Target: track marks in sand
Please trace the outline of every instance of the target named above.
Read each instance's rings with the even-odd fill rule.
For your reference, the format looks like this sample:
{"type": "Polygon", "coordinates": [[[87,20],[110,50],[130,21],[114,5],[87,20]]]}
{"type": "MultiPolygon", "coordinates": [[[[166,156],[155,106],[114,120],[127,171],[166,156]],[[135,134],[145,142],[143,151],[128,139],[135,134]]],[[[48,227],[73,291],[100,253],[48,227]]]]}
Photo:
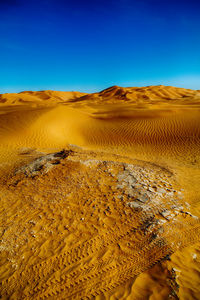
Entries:
{"type": "MultiPolygon", "coordinates": [[[[178,230],[185,232],[195,225],[195,232],[190,231],[182,237],[182,244],[190,242],[187,236],[194,241],[199,230],[198,220],[189,215],[184,221],[185,227],[178,227],[176,237],[171,237],[170,224],[174,224],[174,229],[183,220],[182,203],[172,174],[152,165],[146,165],[146,167],[113,161],[100,160],[96,157],[91,160],[91,152],[89,158],[73,153],[45,173],[43,168],[34,178],[28,177],[26,170],[30,169],[29,165],[20,170],[16,175],[9,180],[9,190],[7,194],[10,204],[5,211],[7,215],[5,221],[4,248],[10,249],[7,253],[8,260],[7,268],[12,272],[4,276],[1,289],[3,297],[12,297],[18,299],[54,299],[86,299],[107,292],[148,268],[177,248],[180,242],[178,230]],[[10,223],[14,208],[12,202],[19,208],[15,213],[15,220],[10,223]],[[16,243],[20,245],[20,251],[16,257],[15,248],[16,243]],[[20,234],[12,241],[16,226],[20,234]],[[138,203],[138,196],[141,205],[135,209],[132,203],[138,203]],[[168,216],[174,211],[174,216],[167,219],[162,216],[168,216]],[[143,197],[149,191],[149,200],[143,197]],[[159,188],[154,190],[155,180],[159,188]],[[24,210],[20,212],[20,208],[24,202],[24,210]],[[11,268],[16,263],[19,267],[11,268]]],[[[9,201],[4,201],[4,210],[9,201]]]]}

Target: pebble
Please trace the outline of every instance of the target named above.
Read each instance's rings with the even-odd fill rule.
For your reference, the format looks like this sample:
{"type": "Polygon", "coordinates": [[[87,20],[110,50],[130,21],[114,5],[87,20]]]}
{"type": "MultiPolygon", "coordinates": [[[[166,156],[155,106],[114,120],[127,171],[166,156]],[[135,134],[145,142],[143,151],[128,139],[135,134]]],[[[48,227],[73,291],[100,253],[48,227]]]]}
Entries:
{"type": "Polygon", "coordinates": [[[141,203],[134,201],[132,202],[128,202],[127,205],[128,206],[132,208],[140,208],[142,204],[143,203],[141,203]]]}

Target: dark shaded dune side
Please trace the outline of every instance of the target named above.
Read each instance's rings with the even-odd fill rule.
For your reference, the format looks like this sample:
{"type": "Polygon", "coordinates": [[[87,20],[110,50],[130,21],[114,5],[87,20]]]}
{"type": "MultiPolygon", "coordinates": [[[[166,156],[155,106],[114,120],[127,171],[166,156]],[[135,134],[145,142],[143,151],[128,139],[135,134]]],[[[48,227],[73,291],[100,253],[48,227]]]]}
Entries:
{"type": "Polygon", "coordinates": [[[9,139],[17,134],[19,135],[21,131],[23,131],[30,127],[32,123],[33,123],[43,114],[49,111],[51,109],[49,108],[44,108],[30,109],[32,108],[27,109],[23,108],[25,109],[10,111],[12,112],[5,112],[1,115],[0,122],[0,137],[1,141],[6,140],[4,139],[9,139]]]}

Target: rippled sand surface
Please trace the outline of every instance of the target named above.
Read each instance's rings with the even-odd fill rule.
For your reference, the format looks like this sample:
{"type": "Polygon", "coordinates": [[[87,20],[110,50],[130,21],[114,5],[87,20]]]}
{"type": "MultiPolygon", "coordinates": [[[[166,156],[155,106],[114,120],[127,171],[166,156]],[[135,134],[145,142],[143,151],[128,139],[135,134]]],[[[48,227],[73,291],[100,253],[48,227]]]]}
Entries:
{"type": "Polygon", "coordinates": [[[88,94],[76,92],[57,92],[53,91],[27,92],[16,94],[4,94],[0,96],[0,130],[1,220],[1,263],[0,274],[2,299],[169,299],[200,299],[200,243],[199,239],[200,229],[200,91],[161,86],[152,86],[141,88],[123,88],[115,86],[98,93],[88,94]]]}

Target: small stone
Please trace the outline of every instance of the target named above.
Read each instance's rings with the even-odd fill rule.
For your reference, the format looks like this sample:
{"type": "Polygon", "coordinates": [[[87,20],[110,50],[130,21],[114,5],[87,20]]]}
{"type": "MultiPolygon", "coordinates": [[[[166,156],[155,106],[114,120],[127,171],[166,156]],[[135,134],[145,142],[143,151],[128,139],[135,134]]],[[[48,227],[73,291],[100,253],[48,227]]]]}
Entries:
{"type": "Polygon", "coordinates": [[[149,199],[146,193],[141,195],[138,197],[138,200],[144,203],[148,201],[149,199]]]}
{"type": "Polygon", "coordinates": [[[167,222],[167,220],[160,220],[159,219],[158,224],[163,224],[167,222]]]}
{"type": "Polygon", "coordinates": [[[198,254],[194,253],[192,255],[193,260],[196,260],[197,259],[197,255],[198,254]]]}
{"type": "Polygon", "coordinates": [[[152,192],[148,191],[146,191],[147,196],[150,198],[153,196],[152,192]]]}
{"type": "Polygon", "coordinates": [[[140,203],[137,201],[131,201],[133,202],[128,202],[127,205],[128,206],[132,208],[140,208],[142,205],[142,203],[140,203]]]}

